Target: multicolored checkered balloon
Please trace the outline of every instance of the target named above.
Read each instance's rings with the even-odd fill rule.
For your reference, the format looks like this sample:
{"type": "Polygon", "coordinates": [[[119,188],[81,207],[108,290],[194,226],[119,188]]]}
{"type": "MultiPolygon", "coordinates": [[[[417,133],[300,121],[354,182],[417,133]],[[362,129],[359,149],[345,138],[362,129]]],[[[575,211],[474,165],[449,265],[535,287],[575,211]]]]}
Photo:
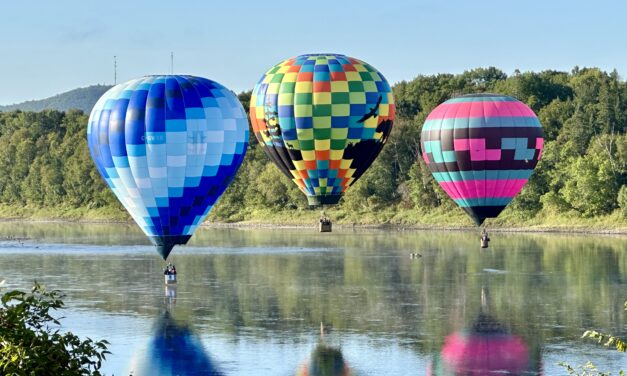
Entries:
{"type": "Polygon", "coordinates": [[[389,84],[379,72],[365,62],[339,54],[308,54],[289,59],[274,66],[262,76],[252,93],[250,111],[250,116],[254,133],[266,153],[286,176],[294,181],[307,196],[311,205],[336,204],[345,190],[361,176],[380,152],[391,130],[395,114],[394,100],[389,84]]]}
{"type": "Polygon", "coordinates": [[[102,96],[91,111],[87,131],[88,143],[92,158],[101,174],[116,196],[153,243],[165,260],[175,244],[185,244],[233,179],[244,158],[248,141],[248,124],[245,111],[235,95],[230,90],[215,82],[204,78],[189,76],[167,75],[142,77],[113,87],[102,96]]]}
{"type": "Polygon", "coordinates": [[[531,175],[541,156],[544,143],[544,135],[539,120],[531,109],[523,103],[511,97],[494,94],[471,94],[451,99],[436,107],[428,116],[423,126],[421,137],[422,155],[437,182],[455,202],[467,212],[477,224],[481,225],[486,218],[497,217],[500,213],[522,189],[531,175]]]}

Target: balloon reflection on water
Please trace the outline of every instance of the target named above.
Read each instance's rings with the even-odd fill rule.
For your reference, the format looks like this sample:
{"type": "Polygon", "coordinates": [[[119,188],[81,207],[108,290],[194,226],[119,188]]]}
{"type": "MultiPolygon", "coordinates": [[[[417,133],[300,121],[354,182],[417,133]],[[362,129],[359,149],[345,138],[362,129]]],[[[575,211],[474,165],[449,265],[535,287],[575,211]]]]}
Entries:
{"type": "Polygon", "coordinates": [[[489,313],[489,302],[487,289],[483,288],[481,310],[469,329],[453,333],[446,337],[442,348],[439,354],[435,356],[427,371],[428,376],[438,375],[443,376],[467,375],[471,376],[504,374],[509,375],[537,375],[542,373],[534,369],[534,365],[528,346],[521,337],[512,334],[489,313]]]}
{"type": "Polygon", "coordinates": [[[354,376],[354,374],[346,362],[340,349],[321,343],[320,342],[312,353],[310,358],[297,369],[296,376],[354,376]]]}
{"type": "Polygon", "coordinates": [[[178,375],[183,376],[220,376],[224,375],[218,368],[205,349],[199,338],[186,323],[178,321],[172,315],[171,310],[176,302],[176,287],[166,286],[165,296],[168,309],[164,310],[154,324],[154,332],[146,347],[134,354],[129,369],[129,374],[136,376],[178,375]]]}

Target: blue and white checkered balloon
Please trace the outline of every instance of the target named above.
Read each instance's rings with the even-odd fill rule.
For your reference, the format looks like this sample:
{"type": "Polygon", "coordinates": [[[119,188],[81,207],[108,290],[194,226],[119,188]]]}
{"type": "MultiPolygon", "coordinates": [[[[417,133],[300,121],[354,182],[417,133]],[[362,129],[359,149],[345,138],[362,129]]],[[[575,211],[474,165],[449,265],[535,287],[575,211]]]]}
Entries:
{"type": "Polygon", "coordinates": [[[175,244],[185,244],[233,179],[244,158],[248,141],[248,123],[246,114],[241,104],[232,92],[214,81],[193,76],[165,75],[143,77],[113,87],[102,96],[91,111],[87,130],[88,144],[93,159],[99,171],[114,193],[165,259],[175,244]]]}

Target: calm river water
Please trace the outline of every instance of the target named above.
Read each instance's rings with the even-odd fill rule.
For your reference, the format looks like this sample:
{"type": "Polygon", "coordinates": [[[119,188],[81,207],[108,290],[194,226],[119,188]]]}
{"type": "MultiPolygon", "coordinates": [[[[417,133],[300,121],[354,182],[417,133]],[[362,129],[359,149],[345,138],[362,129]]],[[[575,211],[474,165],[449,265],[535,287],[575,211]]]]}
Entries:
{"type": "Polygon", "coordinates": [[[111,353],[102,371],[108,375],[377,375],[432,375],[473,374],[562,375],[567,372],[555,363],[562,361],[575,365],[591,360],[602,370],[627,369],[627,356],[579,338],[587,327],[627,337],[627,312],[622,311],[627,295],[627,236],[492,234],[491,247],[480,251],[477,232],[340,231],[323,235],[311,229],[200,229],[188,246],[176,248],[171,257],[179,273],[177,287],[166,287],[163,282],[163,262],[138,229],[131,225],[39,224],[8,222],[0,224],[0,279],[6,279],[5,288],[29,289],[34,280],[66,294],[63,327],[83,337],[109,340],[111,353]],[[419,258],[409,258],[414,251],[423,255],[419,258]]]}

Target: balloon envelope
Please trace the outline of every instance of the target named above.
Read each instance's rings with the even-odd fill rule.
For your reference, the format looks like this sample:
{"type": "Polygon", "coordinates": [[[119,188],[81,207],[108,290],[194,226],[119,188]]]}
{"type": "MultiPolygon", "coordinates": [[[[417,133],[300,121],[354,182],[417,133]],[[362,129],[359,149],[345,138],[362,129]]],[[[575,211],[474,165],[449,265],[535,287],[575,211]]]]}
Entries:
{"type": "Polygon", "coordinates": [[[113,87],[102,96],[91,112],[87,130],[89,149],[98,170],[119,200],[154,244],[164,260],[175,244],[185,244],[232,180],[244,157],[248,141],[248,124],[245,112],[233,92],[213,81],[201,77],[169,75],[143,77],[113,87]]]}
{"type": "Polygon", "coordinates": [[[361,176],[380,152],[391,130],[395,114],[394,99],[389,85],[381,73],[365,62],[344,55],[332,54],[310,54],[288,59],[274,66],[263,75],[252,92],[250,111],[250,117],[254,133],[266,153],[286,176],[294,181],[307,196],[310,205],[333,204],[338,202],[343,192],[361,176]]]}
{"type": "Polygon", "coordinates": [[[539,120],[530,108],[523,103],[511,97],[494,94],[471,94],[451,99],[438,106],[429,114],[422,128],[421,141],[423,159],[428,166],[435,179],[448,195],[472,217],[478,226],[487,218],[497,217],[500,213],[522,189],[531,175],[541,155],[544,143],[544,136],[539,120]]]}

